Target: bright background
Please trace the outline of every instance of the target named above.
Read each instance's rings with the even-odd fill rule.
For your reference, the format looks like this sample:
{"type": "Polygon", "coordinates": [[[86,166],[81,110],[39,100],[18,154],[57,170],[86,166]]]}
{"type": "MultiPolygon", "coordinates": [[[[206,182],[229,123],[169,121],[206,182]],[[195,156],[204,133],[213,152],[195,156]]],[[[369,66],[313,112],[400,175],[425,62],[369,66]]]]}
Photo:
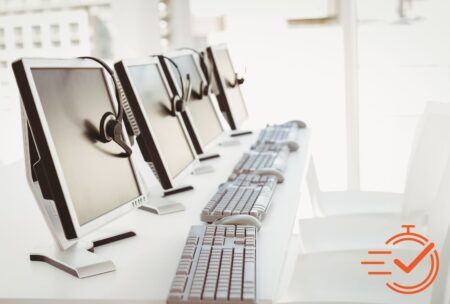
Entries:
{"type": "Polygon", "coordinates": [[[251,115],[248,126],[259,127],[270,122],[280,122],[293,118],[305,120],[313,130],[313,155],[318,171],[321,187],[325,190],[341,190],[349,188],[348,180],[354,178],[363,190],[402,191],[411,142],[417,117],[427,101],[449,101],[450,30],[449,1],[439,0],[357,0],[354,13],[345,12],[344,1],[330,0],[106,0],[0,0],[0,167],[23,159],[19,98],[10,67],[12,61],[20,57],[71,57],[89,54],[105,58],[113,62],[125,57],[144,56],[185,46],[200,47],[213,43],[228,42],[237,70],[247,78],[243,89],[251,115]],[[357,20],[353,27],[355,35],[350,37],[355,44],[350,57],[346,59],[345,18],[357,20]],[[346,72],[353,71],[352,88],[356,95],[354,112],[348,109],[346,101],[346,72]],[[358,151],[359,158],[348,157],[347,151],[358,151]],[[356,139],[347,140],[347,134],[357,134],[356,139]],[[358,168],[359,176],[348,168],[358,168]],[[349,65],[349,60],[357,64],[349,65]]]}

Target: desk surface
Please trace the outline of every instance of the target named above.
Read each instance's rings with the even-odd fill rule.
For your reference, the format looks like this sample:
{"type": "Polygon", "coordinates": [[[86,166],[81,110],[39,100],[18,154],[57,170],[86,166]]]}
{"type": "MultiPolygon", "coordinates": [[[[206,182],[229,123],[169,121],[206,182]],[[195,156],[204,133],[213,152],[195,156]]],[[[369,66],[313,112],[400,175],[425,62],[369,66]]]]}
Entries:
{"type": "MultiPolygon", "coordinates": [[[[53,241],[26,182],[23,162],[0,168],[0,245],[0,303],[30,302],[35,303],[103,303],[107,301],[119,303],[164,303],[170,287],[190,225],[202,224],[199,219],[201,210],[215,192],[219,184],[226,180],[236,162],[255,140],[256,134],[239,138],[241,145],[225,147],[215,146],[210,150],[221,154],[220,158],[204,162],[215,166],[215,173],[186,177],[184,183],[193,185],[195,190],[171,196],[171,198],[185,204],[187,210],[184,212],[160,216],[141,210],[136,210],[105,226],[103,232],[131,229],[137,233],[136,237],[98,248],[96,253],[113,260],[116,266],[115,272],[83,279],[73,277],[44,263],[30,262],[28,256],[34,248],[53,241]]],[[[305,175],[308,157],[309,130],[301,130],[299,136],[300,150],[291,154],[285,174],[285,182],[277,187],[270,210],[263,222],[263,227],[259,233],[259,243],[257,277],[257,292],[260,303],[275,303],[285,263],[294,224],[300,199],[301,186],[305,175]]]]}

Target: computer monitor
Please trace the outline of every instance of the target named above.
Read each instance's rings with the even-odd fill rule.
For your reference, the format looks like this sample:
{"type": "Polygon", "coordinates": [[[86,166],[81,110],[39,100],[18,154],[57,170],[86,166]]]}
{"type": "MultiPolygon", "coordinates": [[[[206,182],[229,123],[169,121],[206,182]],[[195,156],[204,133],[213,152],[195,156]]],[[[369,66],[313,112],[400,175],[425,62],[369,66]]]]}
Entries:
{"type": "MultiPolygon", "coordinates": [[[[224,130],[220,117],[220,112],[217,105],[215,105],[209,94],[204,94],[202,86],[206,85],[206,80],[201,70],[197,56],[194,52],[187,50],[182,50],[167,55],[177,66],[184,80],[189,76],[192,89],[189,100],[187,101],[186,110],[190,119],[189,120],[195,130],[200,144],[203,149],[221,136],[224,130]]],[[[171,82],[178,88],[182,87],[178,74],[177,68],[165,59],[166,73],[171,82]]],[[[186,81],[185,86],[189,83],[186,81]]]]}
{"type": "MultiPolygon", "coordinates": [[[[100,65],[92,60],[80,59],[22,59],[13,63],[13,69],[22,100],[24,134],[28,181],[45,219],[60,249],[55,251],[34,253],[29,257],[33,260],[45,261],[79,277],[89,276],[114,270],[114,266],[111,261],[105,260],[88,251],[79,248],[78,241],[89,233],[97,230],[106,223],[143,204],[146,200],[146,192],[136,171],[134,155],[127,157],[122,154],[123,149],[113,142],[101,142],[99,123],[105,112],[115,113],[117,109],[117,101],[110,87],[110,79],[100,65]]],[[[124,235],[115,235],[111,240],[124,237],[124,235]]],[[[127,143],[127,136],[125,132],[121,135],[127,143]]]]}
{"type": "Polygon", "coordinates": [[[158,59],[154,57],[148,57],[137,59],[125,59],[115,64],[115,68],[123,87],[140,130],[140,135],[136,137],[144,159],[150,165],[165,191],[165,195],[176,193],[194,188],[190,186],[177,187],[176,180],[185,175],[184,173],[192,171],[191,167],[197,163],[197,157],[192,143],[179,112],[171,112],[171,106],[172,94],[158,59]]]}
{"type": "Polygon", "coordinates": [[[207,53],[214,70],[214,83],[217,90],[217,97],[220,108],[228,122],[232,130],[237,130],[248,117],[248,112],[240,87],[239,80],[234,69],[233,65],[227,46],[223,43],[222,45],[210,46],[207,49],[207,53]]]}

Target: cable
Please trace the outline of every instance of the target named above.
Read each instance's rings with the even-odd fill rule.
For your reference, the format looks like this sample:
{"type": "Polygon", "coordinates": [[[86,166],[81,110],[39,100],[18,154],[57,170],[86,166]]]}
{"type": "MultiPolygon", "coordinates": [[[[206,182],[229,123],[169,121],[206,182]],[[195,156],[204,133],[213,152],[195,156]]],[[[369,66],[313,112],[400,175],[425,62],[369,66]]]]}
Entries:
{"type": "Polygon", "coordinates": [[[164,55],[152,55],[155,57],[161,57],[169,61],[175,68],[175,71],[176,69],[180,81],[181,91],[181,96],[177,91],[178,96],[182,99],[184,100],[185,95],[183,77],[182,79],[182,74],[178,66],[173,59],[164,55]]]}
{"type": "Polygon", "coordinates": [[[117,116],[118,120],[123,120],[123,109],[120,100],[120,95],[118,86],[115,74],[113,70],[101,59],[95,57],[87,56],[78,57],[78,58],[83,59],[89,59],[95,61],[101,65],[110,75],[113,79],[113,82],[115,89],[116,96],[118,104],[118,114],[117,116]]]}
{"type": "Polygon", "coordinates": [[[164,55],[153,55],[151,56],[166,60],[172,64],[175,68],[179,77],[181,89],[181,97],[178,91],[177,96],[179,100],[174,100],[177,98],[174,96],[171,101],[172,111],[172,115],[176,117],[176,112],[184,112],[186,107],[186,103],[190,100],[192,91],[192,84],[190,74],[186,74],[187,84],[187,89],[186,91],[183,79],[182,74],[178,66],[173,59],[164,55]]]}

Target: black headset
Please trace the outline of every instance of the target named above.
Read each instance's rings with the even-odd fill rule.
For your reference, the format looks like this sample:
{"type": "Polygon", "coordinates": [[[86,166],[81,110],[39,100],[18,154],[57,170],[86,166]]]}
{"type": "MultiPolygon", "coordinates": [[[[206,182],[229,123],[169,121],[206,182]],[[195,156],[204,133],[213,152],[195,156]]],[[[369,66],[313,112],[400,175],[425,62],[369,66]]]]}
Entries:
{"type": "Polygon", "coordinates": [[[187,47],[183,47],[178,50],[189,50],[197,54],[199,58],[200,67],[204,76],[206,80],[206,84],[203,83],[203,80],[201,81],[200,86],[199,94],[197,93],[201,99],[203,96],[207,96],[210,93],[212,85],[212,75],[213,69],[208,69],[207,60],[205,52],[196,50],[197,49],[187,47]]]}
{"type": "Polygon", "coordinates": [[[244,82],[244,78],[240,78],[237,73],[235,73],[235,77],[233,81],[233,82],[228,81],[228,85],[232,88],[236,87],[238,85],[242,85],[244,82]]]}
{"type": "Polygon", "coordinates": [[[235,72],[234,75],[234,79],[231,81],[227,80],[226,83],[229,87],[233,88],[237,86],[238,85],[242,85],[244,83],[245,79],[243,77],[239,77],[238,73],[235,72]]]}
{"type": "MultiPolygon", "coordinates": [[[[101,118],[99,127],[101,140],[105,143],[112,141],[116,142],[125,152],[126,156],[128,157],[132,154],[132,150],[130,146],[126,143],[123,137],[123,133],[122,122],[124,122],[124,114],[123,101],[127,102],[125,94],[122,87],[113,70],[102,60],[94,57],[89,56],[77,57],[83,59],[89,59],[94,61],[98,63],[106,70],[113,80],[113,82],[115,89],[116,97],[118,104],[118,108],[117,115],[109,111],[103,114],[101,118]]],[[[133,126],[132,135],[139,135],[139,129],[135,129],[135,126],[133,126]]],[[[131,133],[129,130],[127,134],[131,133]]],[[[130,118],[131,120],[135,118],[130,118]]]]}
{"type": "Polygon", "coordinates": [[[167,60],[171,64],[174,66],[179,78],[181,89],[181,94],[176,89],[171,99],[171,112],[172,116],[176,116],[176,112],[184,112],[186,108],[186,103],[190,100],[192,91],[192,86],[191,79],[189,74],[186,75],[187,84],[187,88],[186,92],[183,79],[182,74],[178,66],[173,59],[164,55],[151,55],[154,57],[158,57],[163,60],[167,60]]]}

